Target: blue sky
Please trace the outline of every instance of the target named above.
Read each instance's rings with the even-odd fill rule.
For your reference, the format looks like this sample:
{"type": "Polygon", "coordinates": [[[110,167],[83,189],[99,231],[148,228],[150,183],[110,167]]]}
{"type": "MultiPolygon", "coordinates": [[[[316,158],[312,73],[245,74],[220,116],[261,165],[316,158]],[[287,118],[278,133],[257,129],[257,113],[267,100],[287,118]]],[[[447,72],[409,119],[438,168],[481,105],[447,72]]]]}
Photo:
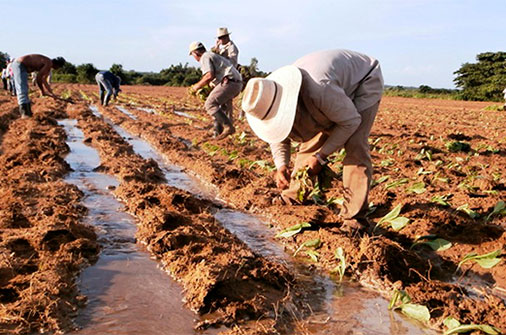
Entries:
{"type": "Polygon", "coordinates": [[[187,49],[190,41],[201,40],[207,47],[213,44],[217,27],[226,26],[232,32],[231,37],[240,49],[239,60],[240,64],[249,64],[251,57],[257,57],[261,71],[270,71],[287,64],[312,51],[337,48],[356,50],[377,58],[381,63],[386,84],[393,85],[416,86],[423,84],[435,87],[453,88],[453,72],[466,62],[474,62],[476,54],[487,51],[506,51],[506,0],[373,0],[293,1],[259,0],[255,1],[195,0],[178,1],[172,0],[8,0],[0,0],[0,51],[16,56],[32,53],[41,53],[51,57],[62,56],[74,64],[93,63],[98,69],[107,69],[114,63],[120,63],[126,70],[157,71],[177,63],[198,65],[188,54],[187,49]]]}

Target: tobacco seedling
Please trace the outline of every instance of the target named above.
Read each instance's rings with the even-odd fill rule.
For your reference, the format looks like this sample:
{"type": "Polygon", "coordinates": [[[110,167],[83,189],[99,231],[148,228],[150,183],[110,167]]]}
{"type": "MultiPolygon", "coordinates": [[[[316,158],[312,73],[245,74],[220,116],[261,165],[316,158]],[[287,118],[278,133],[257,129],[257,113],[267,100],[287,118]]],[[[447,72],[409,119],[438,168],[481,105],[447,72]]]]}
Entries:
{"type": "Polygon", "coordinates": [[[398,180],[390,183],[386,184],[385,189],[387,189],[396,188],[396,187],[409,182],[409,179],[407,178],[402,178],[398,180]]]}
{"type": "Polygon", "coordinates": [[[384,175],[386,176],[381,176],[381,177],[377,179],[373,179],[373,181],[371,183],[371,188],[388,180],[391,177],[388,175],[384,175]]]}
{"type": "Polygon", "coordinates": [[[301,232],[304,228],[308,228],[312,226],[308,222],[304,222],[302,223],[296,224],[283,230],[274,237],[278,238],[280,237],[287,238],[291,237],[301,232]]]}
{"type": "Polygon", "coordinates": [[[493,211],[485,218],[485,222],[488,222],[493,216],[498,215],[506,215],[506,203],[503,201],[498,201],[494,207],[493,211]]]}
{"type": "Polygon", "coordinates": [[[461,211],[467,214],[470,218],[475,219],[479,218],[480,214],[473,210],[469,208],[469,206],[466,202],[466,204],[460,206],[456,208],[457,211],[461,211]]]}
{"type": "Polygon", "coordinates": [[[471,145],[465,142],[455,141],[453,141],[451,142],[446,143],[446,147],[449,151],[454,153],[459,152],[469,152],[471,149],[471,145]]]}
{"type": "Polygon", "coordinates": [[[489,253],[481,255],[479,255],[476,253],[470,253],[465,256],[463,260],[459,262],[457,269],[461,267],[461,265],[468,261],[474,261],[479,264],[482,268],[488,269],[493,267],[498,264],[501,260],[501,259],[497,257],[501,254],[501,249],[499,249],[489,253]]]}
{"type": "Polygon", "coordinates": [[[346,258],[343,251],[342,247],[338,247],[335,252],[335,257],[338,261],[338,265],[330,272],[337,273],[339,277],[339,282],[342,282],[347,266],[346,258]]]}
{"type": "Polygon", "coordinates": [[[459,321],[452,317],[448,317],[442,322],[448,329],[444,333],[444,335],[448,335],[466,333],[476,330],[480,331],[488,335],[500,335],[501,331],[498,329],[489,325],[467,324],[462,325],[459,321]]]}
{"type": "Polygon", "coordinates": [[[425,160],[432,161],[433,154],[431,150],[429,149],[422,148],[420,152],[414,159],[415,160],[425,160]]]}
{"type": "Polygon", "coordinates": [[[423,305],[415,304],[411,303],[411,299],[407,293],[403,290],[395,290],[388,307],[389,310],[395,310],[400,309],[403,314],[409,317],[422,322],[428,322],[430,319],[430,313],[427,307],[423,305]]]}
{"type": "Polygon", "coordinates": [[[448,195],[438,196],[434,196],[431,198],[431,202],[436,203],[443,206],[450,206],[450,203],[447,201],[454,195],[452,194],[446,194],[448,195]]]}
{"type": "Polygon", "coordinates": [[[293,255],[295,257],[302,249],[306,248],[310,248],[309,250],[305,250],[306,255],[310,257],[315,263],[316,261],[317,263],[319,254],[315,249],[319,248],[321,245],[321,241],[318,237],[317,239],[309,240],[301,244],[297,249],[293,255]]]}
{"type": "Polygon", "coordinates": [[[427,245],[432,249],[435,251],[443,251],[448,249],[452,247],[452,243],[444,239],[440,238],[439,238],[435,235],[426,235],[424,236],[418,237],[410,248],[411,249],[412,249],[416,246],[421,245],[427,245]]]}
{"type": "Polygon", "coordinates": [[[265,160],[258,160],[251,163],[248,168],[249,169],[251,170],[254,166],[258,166],[263,169],[269,172],[271,172],[275,170],[276,169],[274,165],[265,160]]]}
{"type": "Polygon", "coordinates": [[[386,226],[390,225],[394,231],[398,231],[405,227],[409,222],[409,219],[405,217],[399,216],[400,213],[403,206],[402,204],[399,204],[391,211],[382,218],[379,220],[374,229],[375,230],[380,226],[386,226]]]}
{"type": "Polygon", "coordinates": [[[417,194],[421,194],[425,192],[426,191],[425,184],[424,182],[417,182],[412,185],[405,191],[410,192],[417,194]]]}

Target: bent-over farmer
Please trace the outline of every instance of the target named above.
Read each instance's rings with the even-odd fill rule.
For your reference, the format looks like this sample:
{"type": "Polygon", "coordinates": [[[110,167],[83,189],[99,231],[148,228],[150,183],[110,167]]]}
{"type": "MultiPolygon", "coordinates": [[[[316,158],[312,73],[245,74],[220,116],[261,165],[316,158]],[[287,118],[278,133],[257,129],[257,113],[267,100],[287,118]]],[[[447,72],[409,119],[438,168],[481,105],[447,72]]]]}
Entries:
{"type": "Polygon", "coordinates": [[[121,91],[120,86],[121,82],[121,78],[115,75],[109,71],[101,71],[96,74],[95,78],[97,83],[99,87],[100,101],[102,106],[108,106],[109,101],[112,96],[115,100],[121,91]]]}
{"type": "Polygon", "coordinates": [[[309,166],[309,174],[316,176],[327,162],[328,156],[344,147],[346,151],[346,156],[343,162],[343,182],[345,190],[345,201],[340,215],[344,221],[341,230],[350,231],[362,228],[368,206],[368,195],[372,174],[372,165],[368,141],[368,137],[378,109],[383,89],[383,79],[379,63],[376,59],[357,52],[345,50],[330,50],[316,52],[302,57],[293,64],[278,69],[265,78],[254,78],[249,81],[244,92],[242,107],[252,130],[263,140],[269,143],[277,170],[275,176],[277,187],[283,190],[279,199],[285,204],[296,202],[299,183],[293,179],[297,171],[305,166],[309,166]],[[292,140],[301,143],[295,160],[293,172],[289,169],[292,140]]]}
{"type": "Polygon", "coordinates": [[[189,54],[193,56],[200,64],[203,75],[200,81],[190,87],[189,92],[192,94],[210,83],[214,83],[214,88],[205,101],[205,108],[208,114],[214,117],[214,137],[220,139],[224,138],[236,132],[231,119],[225,114],[228,110],[233,108],[232,101],[241,91],[242,87],[242,78],[240,74],[229,60],[213,52],[208,52],[201,42],[192,42],[189,47],[189,54]]]}
{"type": "Polygon", "coordinates": [[[43,96],[50,96],[56,99],[61,99],[54,94],[49,83],[48,84],[47,77],[49,76],[51,69],[59,69],[66,63],[65,59],[61,57],[51,59],[43,55],[37,54],[29,54],[15,59],[11,66],[13,74],[18,101],[20,113],[22,117],[28,117],[32,115],[29,97],[28,78],[28,73],[37,72],[36,82],[43,96]]]}

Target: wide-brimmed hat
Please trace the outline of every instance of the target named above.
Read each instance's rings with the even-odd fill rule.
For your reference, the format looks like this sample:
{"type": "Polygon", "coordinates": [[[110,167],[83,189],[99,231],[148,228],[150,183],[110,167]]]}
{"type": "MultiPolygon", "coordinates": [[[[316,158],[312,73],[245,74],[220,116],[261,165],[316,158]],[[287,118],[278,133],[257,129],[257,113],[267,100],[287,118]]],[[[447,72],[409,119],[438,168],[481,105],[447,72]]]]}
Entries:
{"type": "Polygon", "coordinates": [[[189,54],[190,56],[192,52],[201,48],[205,48],[204,47],[203,43],[202,43],[198,41],[193,41],[189,46],[189,54]]]}
{"type": "Polygon", "coordinates": [[[219,38],[223,36],[231,34],[232,33],[227,31],[229,30],[225,27],[221,27],[217,29],[217,36],[215,37],[219,38]]]}
{"type": "Polygon", "coordinates": [[[279,143],[287,138],[293,126],[302,79],[302,73],[296,66],[288,65],[273,72],[265,78],[253,78],[249,80],[244,91],[242,103],[242,108],[246,114],[246,118],[251,128],[259,138],[269,143],[279,143]]]}

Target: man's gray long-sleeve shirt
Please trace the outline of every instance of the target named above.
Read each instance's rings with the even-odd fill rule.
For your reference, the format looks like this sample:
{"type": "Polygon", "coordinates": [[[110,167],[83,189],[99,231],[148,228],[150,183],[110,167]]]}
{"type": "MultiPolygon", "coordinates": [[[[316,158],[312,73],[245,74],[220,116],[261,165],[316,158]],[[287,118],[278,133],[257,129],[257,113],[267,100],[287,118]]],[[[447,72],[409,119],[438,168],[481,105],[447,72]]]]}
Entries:
{"type": "Polygon", "coordinates": [[[290,141],[307,142],[319,133],[324,132],[329,136],[319,151],[323,154],[328,155],[342,148],[346,142],[360,125],[361,119],[360,112],[372,106],[380,100],[383,89],[383,79],[378,60],[362,54],[347,50],[330,50],[316,52],[305,56],[297,60],[294,65],[302,71],[302,81],[294,124],[290,135],[283,142],[270,144],[275,164],[278,169],[283,165],[288,165],[290,160],[290,141]]]}

